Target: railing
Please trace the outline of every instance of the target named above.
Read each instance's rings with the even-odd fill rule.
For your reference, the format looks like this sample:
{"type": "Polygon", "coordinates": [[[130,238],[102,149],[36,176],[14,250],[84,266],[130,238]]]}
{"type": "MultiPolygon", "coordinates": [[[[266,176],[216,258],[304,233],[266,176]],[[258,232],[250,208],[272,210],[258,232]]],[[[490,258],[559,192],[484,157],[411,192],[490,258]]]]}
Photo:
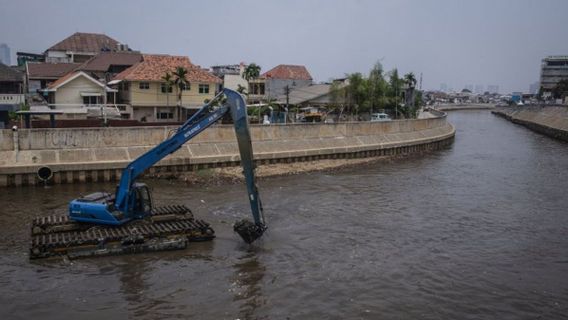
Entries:
{"type": "Polygon", "coordinates": [[[25,103],[25,95],[23,94],[0,94],[0,104],[16,104],[25,103]]]}

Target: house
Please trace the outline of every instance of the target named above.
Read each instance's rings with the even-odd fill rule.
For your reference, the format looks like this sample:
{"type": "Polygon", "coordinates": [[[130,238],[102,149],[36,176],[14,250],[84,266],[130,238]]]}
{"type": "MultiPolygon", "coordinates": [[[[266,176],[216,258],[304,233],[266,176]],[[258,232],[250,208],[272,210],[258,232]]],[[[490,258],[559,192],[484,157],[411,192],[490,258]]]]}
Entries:
{"type": "Polygon", "coordinates": [[[244,70],[246,69],[246,65],[242,62],[240,64],[228,65],[222,65],[212,66],[211,69],[213,74],[223,80],[223,88],[228,88],[236,91],[241,88],[248,89],[248,84],[247,80],[243,76],[244,70]]]}
{"type": "Polygon", "coordinates": [[[308,86],[312,84],[313,79],[305,66],[299,65],[285,65],[281,64],[262,74],[259,78],[249,81],[249,98],[250,102],[259,102],[263,100],[267,101],[278,97],[286,93],[287,87],[289,91],[295,88],[299,88],[308,86]]]}
{"type": "Polygon", "coordinates": [[[21,104],[25,103],[25,99],[24,90],[25,82],[24,74],[13,68],[0,63],[0,128],[4,128],[9,122],[9,112],[18,110],[20,105],[21,104]]]}
{"type": "Polygon", "coordinates": [[[74,63],[56,63],[34,62],[28,62],[25,63],[25,69],[28,86],[28,93],[36,93],[39,91],[47,88],[49,84],[57,80],[80,66],[80,64],[74,63]]]}
{"type": "Polygon", "coordinates": [[[191,63],[189,57],[151,54],[143,54],[141,61],[118,74],[109,84],[118,88],[118,103],[131,105],[132,109],[132,118],[141,121],[151,122],[176,121],[182,121],[203,105],[205,101],[213,98],[221,85],[222,80],[205,70],[191,63]],[[181,107],[177,103],[178,87],[168,87],[162,78],[167,73],[173,73],[178,66],[187,69],[187,79],[190,84],[182,89],[181,107]]]}
{"type": "Polygon", "coordinates": [[[61,62],[70,63],[82,63],[103,51],[128,51],[129,49],[126,45],[122,45],[114,39],[104,34],[88,33],[83,33],[77,32],[72,35],[57,43],[46,50],[45,55],[46,62],[57,63],[61,62]]]}
{"type": "Polygon", "coordinates": [[[134,51],[119,51],[115,52],[102,52],[86,61],[76,69],[86,72],[100,80],[108,82],[118,74],[139,62],[142,61],[142,54],[134,51]]]}
{"type": "MultiPolygon", "coordinates": [[[[88,118],[90,109],[98,113],[101,107],[114,102],[116,90],[110,88],[88,74],[82,71],[72,71],[49,85],[45,91],[48,93],[48,101],[50,109],[60,110],[64,112],[68,118],[88,118]]],[[[99,116],[99,113],[94,116],[99,116]]]]}

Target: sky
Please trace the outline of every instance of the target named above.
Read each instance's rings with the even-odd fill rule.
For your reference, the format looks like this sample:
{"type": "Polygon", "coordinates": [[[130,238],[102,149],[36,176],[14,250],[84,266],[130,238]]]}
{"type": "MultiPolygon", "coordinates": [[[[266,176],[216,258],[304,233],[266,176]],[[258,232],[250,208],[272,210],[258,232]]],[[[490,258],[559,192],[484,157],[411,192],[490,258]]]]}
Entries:
{"type": "Polygon", "coordinates": [[[0,0],[0,43],[6,43],[11,48],[14,64],[16,51],[41,52],[75,32],[104,33],[136,50],[144,52],[189,56],[193,63],[206,67],[219,64],[256,63],[266,71],[279,64],[300,64],[306,66],[316,81],[326,81],[355,72],[367,73],[378,60],[387,71],[397,67],[401,74],[413,72],[419,80],[422,74],[422,89],[439,89],[441,82],[458,91],[469,85],[499,85],[501,92],[528,91],[529,85],[539,80],[541,58],[550,55],[568,55],[568,0],[391,0],[387,1],[357,0],[257,0],[159,1],[55,0],[50,1],[14,0],[0,0]]]}

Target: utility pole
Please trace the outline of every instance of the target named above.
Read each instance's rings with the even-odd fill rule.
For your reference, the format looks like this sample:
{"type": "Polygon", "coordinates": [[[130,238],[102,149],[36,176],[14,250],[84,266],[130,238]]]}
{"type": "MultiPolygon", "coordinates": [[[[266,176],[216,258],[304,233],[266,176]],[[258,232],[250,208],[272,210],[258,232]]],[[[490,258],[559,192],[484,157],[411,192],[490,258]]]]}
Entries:
{"type": "Polygon", "coordinates": [[[287,116],[289,105],[289,96],[290,90],[289,85],[286,85],[285,89],[286,97],[286,104],[285,111],[286,109],[284,122],[286,125],[287,120],[287,116]]]}

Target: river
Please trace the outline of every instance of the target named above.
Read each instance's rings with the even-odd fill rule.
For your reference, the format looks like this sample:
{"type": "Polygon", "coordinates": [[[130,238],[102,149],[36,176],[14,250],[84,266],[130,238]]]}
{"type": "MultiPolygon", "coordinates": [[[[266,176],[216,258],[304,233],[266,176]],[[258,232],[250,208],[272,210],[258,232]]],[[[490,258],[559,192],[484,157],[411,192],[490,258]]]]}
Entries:
{"type": "Polygon", "coordinates": [[[190,207],[198,217],[211,222],[218,235],[213,242],[192,244],[188,250],[91,259],[30,262],[27,257],[30,220],[38,214],[65,213],[67,201],[79,195],[98,190],[113,190],[113,184],[59,185],[51,187],[25,187],[0,190],[0,319],[158,319],[167,318],[202,319],[566,319],[568,309],[568,144],[556,141],[491,115],[489,111],[457,111],[449,114],[449,121],[457,127],[455,143],[447,149],[422,155],[373,163],[332,173],[323,172],[267,179],[259,184],[269,228],[264,237],[252,246],[246,246],[232,230],[233,221],[249,214],[244,185],[197,187],[171,181],[150,181],[157,204],[181,203],[190,207]]]}

